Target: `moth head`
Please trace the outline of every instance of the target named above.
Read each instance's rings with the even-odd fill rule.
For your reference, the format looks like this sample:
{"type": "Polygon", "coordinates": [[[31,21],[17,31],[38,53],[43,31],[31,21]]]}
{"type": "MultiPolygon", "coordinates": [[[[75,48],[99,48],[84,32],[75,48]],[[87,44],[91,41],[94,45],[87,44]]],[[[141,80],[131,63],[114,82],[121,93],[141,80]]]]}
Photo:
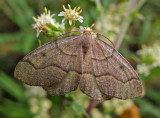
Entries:
{"type": "Polygon", "coordinates": [[[98,37],[97,36],[97,34],[93,31],[92,27],[93,29],[94,25],[93,23],[90,27],[86,26],[88,27],[84,27],[80,26],[80,29],[83,34],[87,34],[92,36],[94,38],[98,37]]]}

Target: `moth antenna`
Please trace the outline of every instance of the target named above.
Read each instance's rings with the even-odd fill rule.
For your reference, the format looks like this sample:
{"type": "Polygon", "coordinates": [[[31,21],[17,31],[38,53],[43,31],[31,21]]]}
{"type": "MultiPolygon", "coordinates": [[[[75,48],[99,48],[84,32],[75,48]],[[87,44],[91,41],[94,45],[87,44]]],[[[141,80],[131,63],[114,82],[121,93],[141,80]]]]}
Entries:
{"type": "Polygon", "coordinates": [[[109,39],[109,41],[115,49],[115,46],[113,42],[107,37],[99,33],[96,33],[99,35],[107,39],[108,41],[109,39]]]}
{"type": "MultiPolygon", "coordinates": [[[[82,33],[79,31],[69,31],[71,32],[64,33],[56,37],[53,38],[56,39],[60,37],[62,37],[68,34],[76,32],[79,33],[77,32],[82,33]]],[[[67,35],[69,36],[73,35],[71,34],[72,35],[67,35]]]]}
{"type": "Polygon", "coordinates": [[[89,27],[92,28],[96,25],[94,24],[93,24],[89,27]]]}
{"type": "Polygon", "coordinates": [[[88,24],[86,27],[87,30],[88,26],[88,24]]]}

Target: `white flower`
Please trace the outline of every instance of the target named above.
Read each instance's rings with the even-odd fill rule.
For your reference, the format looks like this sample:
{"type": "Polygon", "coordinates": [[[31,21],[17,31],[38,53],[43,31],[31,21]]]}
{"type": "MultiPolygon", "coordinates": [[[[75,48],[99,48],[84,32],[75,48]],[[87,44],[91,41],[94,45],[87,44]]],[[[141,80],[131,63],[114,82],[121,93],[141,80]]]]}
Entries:
{"type": "Polygon", "coordinates": [[[137,52],[138,54],[144,57],[147,57],[148,56],[152,58],[153,60],[152,66],[155,67],[159,67],[160,65],[160,57],[159,59],[160,55],[160,44],[156,42],[154,43],[150,46],[142,45],[142,49],[137,52]]]}
{"type": "Polygon", "coordinates": [[[101,112],[96,108],[95,108],[93,109],[92,109],[91,113],[91,117],[94,118],[103,118],[103,116],[101,112]]]}
{"type": "Polygon", "coordinates": [[[147,56],[151,55],[153,52],[154,51],[153,48],[145,45],[142,45],[142,49],[137,52],[138,55],[147,56]]]}
{"type": "Polygon", "coordinates": [[[61,26],[57,23],[56,23],[55,19],[51,18],[55,15],[53,13],[51,16],[50,11],[51,10],[47,11],[46,7],[45,9],[45,13],[44,13],[39,16],[38,17],[38,18],[33,17],[33,18],[36,23],[34,25],[33,23],[33,28],[37,30],[37,32],[36,36],[38,37],[41,31],[42,32],[46,32],[47,31],[46,26],[46,24],[51,24],[57,28],[61,26]]]}
{"type": "Polygon", "coordinates": [[[49,111],[52,105],[52,102],[48,99],[41,97],[43,98],[36,97],[32,97],[34,98],[30,98],[29,101],[30,109],[31,113],[35,114],[34,115],[34,118],[50,118],[49,113],[49,111]]]}
{"type": "Polygon", "coordinates": [[[36,24],[33,24],[33,28],[36,29],[37,29],[37,35],[36,33],[37,39],[40,33],[41,31],[42,33],[42,28],[41,27],[43,26],[42,23],[37,20],[36,24]]]}
{"type": "Polygon", "coordinates": [[[69,9],[66,9],[63,4],[63,8],[65,10],[61,12],[57,15],[60,16],[64,16],[64,19],[61,21],[64,22],[65,20],[69,20],[69,25],[72,25],[72,22],[77,21],[77,20],[82,23],[83,21],[83,17],[79,15],[82,11],[82,9],[81,11],[79,6],[78,8],[76,7],[72,10],[70,5],[68,4],[69,9]]]}
{"type": "Polygon", "coordinates": [[[137,65],[137,69],[138,73],[143,74],[146,76],[148,76],[150,73],[150,67],[143,63],[144,64],[141,64],[137,65]]]}
{"type": "Polygon", "coordinates": [[[25,92],[26,96],[29,97],[36,97],[34,96],[45,97],[46,95],[46,91],[43,91],[45,90],[40,87],[36,86],[30,86],[25,84],[26,91],[25,92]]]}
{"type": "Polygon", "coordinates": [[[103,104],[102,104],[104,108],[104,112],[109,112],[107,111],[114,112],[118,115],[121,115],[123,113],[133,105],[134,105],[133,101],[129,99],[127,100],[120,100],[116,98],[114,98],[108,101],[104,101],[103,104]]]}

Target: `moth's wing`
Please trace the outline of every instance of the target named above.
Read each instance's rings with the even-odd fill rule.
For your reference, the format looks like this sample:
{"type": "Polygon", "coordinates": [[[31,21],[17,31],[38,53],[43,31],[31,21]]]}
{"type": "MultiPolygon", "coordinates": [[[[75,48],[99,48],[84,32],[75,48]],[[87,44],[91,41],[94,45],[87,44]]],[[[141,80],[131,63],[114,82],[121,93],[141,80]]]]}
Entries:
{"type": "Polygon", "coordinates": [[[99,90],[109,98],[114,97],[121,99],[125,99],[139,97],[143,95],[143,87],[141,82],[137,74],[131,66],[117,51],[107,44],[101,40],[99,39],[94,39],[92,43],[92,53],[93,51],[92,59],[92,63],[94,71],[94,75],[96,79],[96,80],[99,90]]]}
{"type": "MultiPolygon", "coordinates": [[[[93,99],[100,101],[104,101],[105,100],[105,96],[103,94],[100,90],[96,81],[96,76],[94,74],[94,66],[92,62],[92,56],[93,58],[92,51],[92,47],[91,45],[87,46],[89,47],[86,53],[87,54],[83,54],[82,72],[82,78],[80,80],[79,87],[82,92],[89,96],[93,99]]],[[[82,37],[87,39],[85,40],[88,41],[92,40],[90,35],[85,35],[82,37]]]]}
{"type": "Polygon", "coordinates": [[[60,92],[61,94],[72,91],[76,89],[79,83],[81,70],[81,44],[80,46],[81,39],[77,38],[80,36],[76,35],[75,36],[71,36],[62,38],[57,40],[55,40],[47,44],[46,44],[35,50],[23,58],[17,65],[15,69],[15,77],[27,84],[30,85],[43,86],[49,93],[54,95],[54,91],[60,92]]]}
{"type": "Polygon", "coordinates": [[[67,75],[66,73],[66,77],[60,82],[56,84],[54,84],[51,86],[43,86],[43,90],[44,89],[51,95],[62,95],[68,93],[77,89],[79,82],[80,78],[80,74],[74,71],[70,71],[70,73],[69,71],[67,75]]]}

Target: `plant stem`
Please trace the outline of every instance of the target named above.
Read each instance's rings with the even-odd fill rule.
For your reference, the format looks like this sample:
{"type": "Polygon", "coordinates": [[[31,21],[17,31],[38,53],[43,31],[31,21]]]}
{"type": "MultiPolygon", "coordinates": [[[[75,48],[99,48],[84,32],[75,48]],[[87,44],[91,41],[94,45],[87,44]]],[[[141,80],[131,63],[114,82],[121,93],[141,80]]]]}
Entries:
{"type": "Polygon", "coordinates": [[[140,0],[137,5],[137,0],[130,0],[128,4],[128,8],[127,8],[125,16],[121,26],[121,30],[117,36],[115,44],[115,49],[118,50],[122,42],[125,35],[130,24],[132,20],[135,16],[131,15],[135,12],[136,13],[137,11],[138,13],[138,11],[144,3],[146,1],[144,0],[140,0]]]}
{"type": "MultiPolygon", "coordinates": [[[[95,106],[99,103],[98,102],[94,100],[90,100],[89,104],[86,110],[86,111],[90,117],[91,112],[94,107],[97,107],[95,106]]],[[[83,116],[83,118],[88,118],[85,116],[83,116]]]]}
{"type": "Polygon", "coordinates": [[[138,0],[129,0],[128,7],[126,11],[126,13],[123,21],[120,29],[121,29],[118,35],[117,36],[115,44],[115,49],[118,50],[122,42],[128,28],[130,24],[132,19],[131,18],[130,14],[132,13],[134,8],[135,8],[137,1],[138,0]]]}

